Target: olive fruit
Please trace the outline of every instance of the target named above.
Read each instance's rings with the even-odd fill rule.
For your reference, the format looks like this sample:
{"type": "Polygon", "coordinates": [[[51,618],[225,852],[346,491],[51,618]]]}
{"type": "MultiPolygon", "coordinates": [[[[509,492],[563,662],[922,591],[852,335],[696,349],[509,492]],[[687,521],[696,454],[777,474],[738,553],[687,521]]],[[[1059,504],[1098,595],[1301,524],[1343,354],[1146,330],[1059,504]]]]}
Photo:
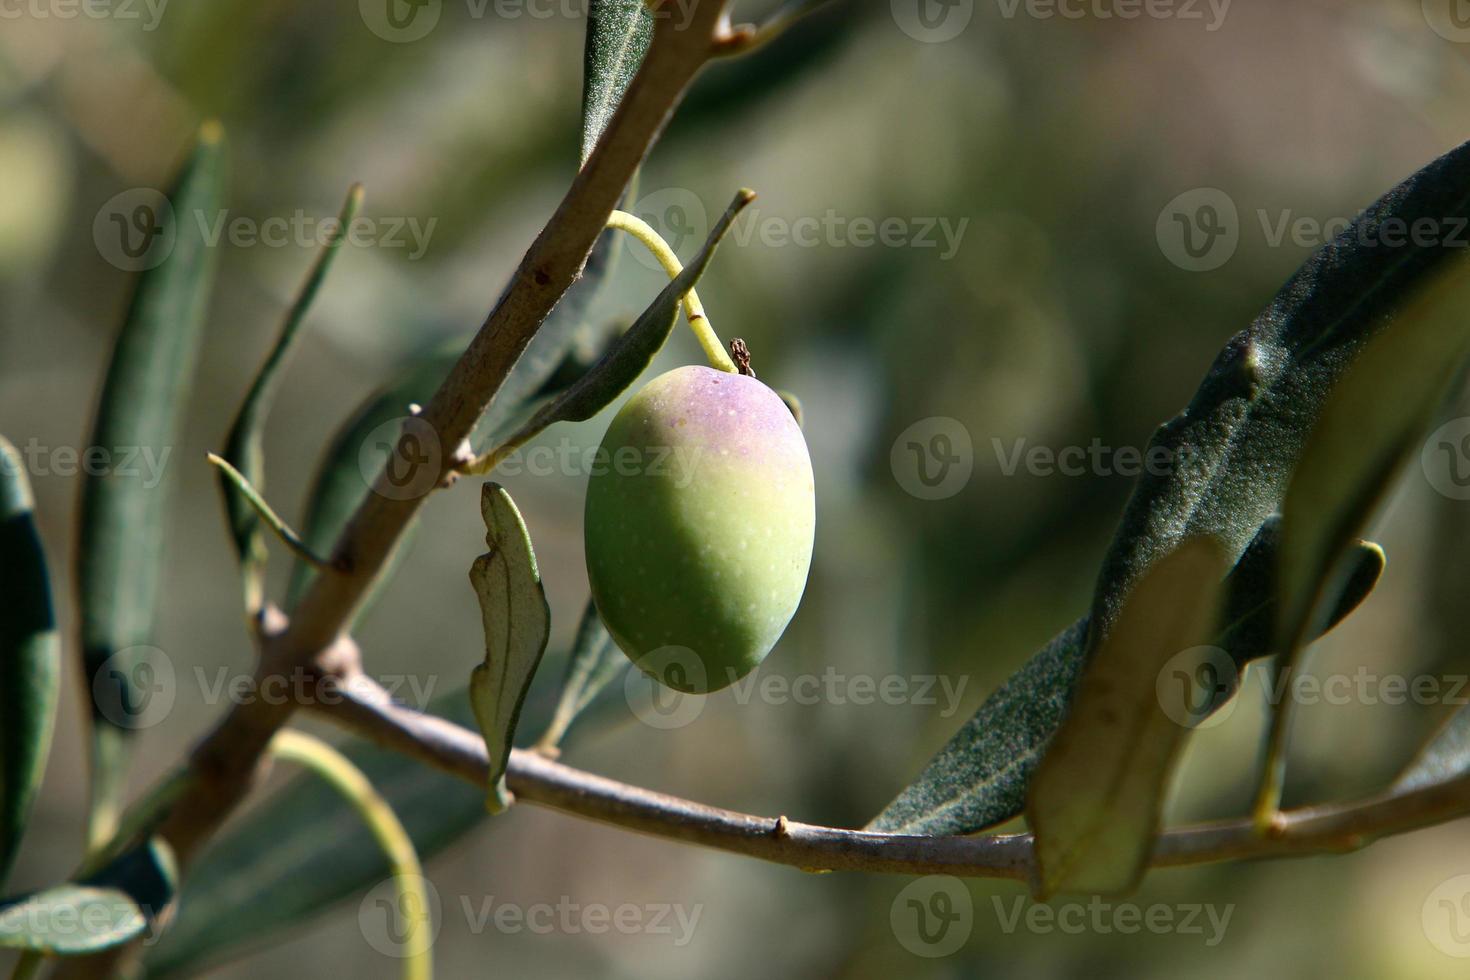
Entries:
{"type": "Polygon", "coordinates": [[[585,511],[586,559],[594,601],[613,639],[635,664],[668,686],[688,694],[721,689],[753,670],[772,649],[797,609],[807,580],[814,540],[815,506],[813,471],[802,431],[781,396],[753,377],[689,365],[658,376],[626,403],[609,426],[590,476],[585,511]]]}

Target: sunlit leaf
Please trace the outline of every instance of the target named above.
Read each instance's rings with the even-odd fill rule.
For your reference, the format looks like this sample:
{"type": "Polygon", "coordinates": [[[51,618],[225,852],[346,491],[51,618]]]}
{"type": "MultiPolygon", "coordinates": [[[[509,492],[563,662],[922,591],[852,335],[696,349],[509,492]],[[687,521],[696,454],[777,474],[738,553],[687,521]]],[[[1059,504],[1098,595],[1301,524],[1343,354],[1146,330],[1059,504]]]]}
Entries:
{"type": "Polygon", "coordinates": [[[597,0],[589,5],[585,49],[582,142],[582,161],[586,161],[621,101],[628,86],[641,64],[653,35],[653,19],[643,0],[597,0]]]}
{"type": "Polygon", "coordinates": [[[1177,752],[1189,730],[1180,722],[1189,710],[1181,692],[1177,704],[1164,703],[1164,692],[1174,698],[1175,688],[1157,683],[1162,670],[1183,653],[1205,647],[1216,618],[1227,563],[1223,548],[1210,538],[1195,538],[1155,563],[1125,601],[1094,662],[1082,675],[1066,719],[1053,738],[1030,784],[1026,814],[1035,837],[1038,890],[1044,897],[1061,891],[1124,892],[1135,884],[1145,868],[1159,827],[1166,789],[1177,752]]]}
{"type": "Polygon", "coordinates": [[[505,489],[489,482],[483,486],[481,507],[490,551],[474,561],[469,576],[482,612],[486,650],[484,662],[472,671],[470,683],[471,702],[489,753],[490,769],[487,805],[494,813],[503,810],[513,801],[503,779],[522,707],[550,634],[550,613],[529,533],[518,509],[505,489]]]}

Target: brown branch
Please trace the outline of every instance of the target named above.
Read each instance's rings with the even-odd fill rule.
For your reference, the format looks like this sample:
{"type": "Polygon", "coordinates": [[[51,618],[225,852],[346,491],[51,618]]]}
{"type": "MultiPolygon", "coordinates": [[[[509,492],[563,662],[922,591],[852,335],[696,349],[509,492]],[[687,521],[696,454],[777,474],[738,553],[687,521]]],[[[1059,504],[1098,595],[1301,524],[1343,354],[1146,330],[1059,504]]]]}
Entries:
{"type": "MultiPolygon", "coordinates": [[[[646,57],[599,142],[555,212],[527,252],[489,316],[422,415],[440,442],[438,485],[451,475],[460,450],[537,330],[566,291],[575,283],[610,215],[696,73],[719,52],[728,0],[694,0],[674,17],[670,0],[655,6],[655,29],[646,57]]],[[[340,637],[426,498],[403,499],[393,492],[370,493],[345,528],[332,552],[333,570],[318,575],[283,632],[261,636],[261,678],[310,669],[331,673],[328,661],[351,642],[340,637]]],[[[257,782],[271,737],[288,721],[294,708],[257,699],[234,707],[191,755],[186,786],[158,827],[186,870],[196,853],[257,782]]],[[[67,973],[82,976],[111,976],[127,958],[136,958],[136,946],[119,948],[99,956],[69,961],[67,973]]],[[[389,491],[386,467],[375,486],[389,491]]],[[[409,458],[402,443],[397,454],[409,458]]]]}
{"type": "MultiPolygon", "coordinates": [[[[554,762],[532,751],[513,751],[507,781],[518,799],[661,838],[685,842],[809,870],[838,870],[989,877],[1030,882],[1033,866],[1032,837],[1028,834],[957,837],[923,837],[870,833],[800,823],[781,817],[762,817],[712,807],[625,784],[554,762]]],[[[1151,866],[1159,868],[1248,859],[1286,857],[1357,850],[1373,840],[1430,826],[1470,814],[1470,775],[1408,792],[1389,792],[1354,801],[1285,811],[1269,836],[1258,835],[1250,819],[1215,822],[1167,831],[1156,842],[1151,866]]],[[[359,678],[343,696],[315,706],[320,712],[348,730],[483,788],[489,766],[483,738],[468,729],[395,703],[371,681],[359,678]]]]}
{"type": "MultiPolygon", "coordinates": [[[[576,177],[561,204],[528,251],[487,320],[421,416],[439,437],[441,481],[453,469],[455,449],[465,442],[539,326],[578,276],[608,218],[693,76],[713,57],[715,32],[726,0],[697,0],[687,17],[658,16],[647,56],[593,154],[576,177]]],[[[268,657],[268,670],[286,672],[311,665],[321,652],[330,649],[371,587],[426,497],[403,498],[389,489],[386,469],[376,484],[386,492],[369,494],[345,529],[333,552],[333,564],[346,571],[318,575],[268,657]]],[[[251,705],[237,706],[194,755],[197,783],[184,793],[162,829],[185,865],[242,795],[271,736],[289,717],[290,711],[251,705]]]]}

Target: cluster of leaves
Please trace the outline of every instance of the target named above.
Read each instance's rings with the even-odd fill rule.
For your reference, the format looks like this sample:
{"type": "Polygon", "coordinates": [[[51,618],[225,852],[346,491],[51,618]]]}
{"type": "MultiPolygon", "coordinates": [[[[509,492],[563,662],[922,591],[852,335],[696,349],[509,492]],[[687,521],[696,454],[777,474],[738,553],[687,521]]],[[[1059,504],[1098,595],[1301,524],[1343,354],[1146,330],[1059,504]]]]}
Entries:
{"type": "MultiPolygon", "coordinates": [[[[921,774],[868,827],[875,831],[925,835],[970,834],[1025,813],[1038,838],[1039,890],[1113,891],[1131,888],[1147,864],[1174,758],[1188,729],[1233,694],[1245,664],[1272,654],[1290,671],[1308,639],[1333,626],[1367,595],[1382,568],[1382,552],[1357,540],[1402,464],[1422,438],[1466,358],[1470,319],[1455,313],[1466,298],[1464,254],[1449,244],[1416,240],[1396,247],[1384,227],[1458,227],[1470,213],[1470,147],[1468,143],[1437,159],[1385,195],[1304,265],[1253,324],[1228,342],[1184,412],[1160,428],[1149,445],[1175,462],[1168,472],[1145,476],[1135,490],[1101,569],[1091,611],[1051,641],[990,697],[921,774]],[[1172,664],[1191,676],[1206,665],[1205,712],[1191,705],[1201,692],[1157,685],[1161,670],[1172,664]],[[1221,655],[1180,664],[1172,659],[1200,647],[1221,655]]],[[[1277,707],[1258,816],[1268,819],[1278,805],[1291,698],[1277,707]]]]}

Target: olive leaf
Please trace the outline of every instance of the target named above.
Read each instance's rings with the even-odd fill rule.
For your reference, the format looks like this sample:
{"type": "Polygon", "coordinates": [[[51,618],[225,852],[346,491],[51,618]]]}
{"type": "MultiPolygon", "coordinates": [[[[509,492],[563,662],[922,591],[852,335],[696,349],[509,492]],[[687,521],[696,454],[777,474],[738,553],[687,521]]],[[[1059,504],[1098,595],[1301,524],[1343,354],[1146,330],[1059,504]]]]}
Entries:
{"type": "Polygon", "coordinates": [[[610,683],[631,665],[606,629],[594,603],[589,600],[579,625],[566,668],[556,709],[549,725],[536,746],[546,754],[553,754],[575,721],[610,683]]]}
{"type": "MultiPolygon", "coordinates": [[[[226,438],[223,458],[235,468],[247,483],[259,491],[264,491],[263,430],[280,377],[301,327],[362,203],[363,191],[361,184],[353,184],[330,235],[322,244],[320,251],[285,316],[275,343],[254,379],[226,438]]],[[[222,473],[220,483],[237,552],[242,563],[257,570],[265,559],[265,542],[257,513],[235,484],[222,473]]],[[[258,592],[259,582],[251,585],[258,592]]],[[[259,570],[250,575],[258,579],[259,570]]]]}
{"type": "MultiPolygon", "coordinates": [[[[1392,331],[1378,335],[1365,347],[1324,404],[1294,472],[1282,508],[1279,595],[1275,648],[1281,651],[1280,671],[1293,671],[1321,606],[1321,596],[1343,576],[1342,557],[1355,535],[1375,514],[1395,477],[1431,427],[1434,414],[1470,353],[1470,315],[1465,312],[1470,293],[1470,262],[1458,261],[1441,270],[1397,315],[1392,331]]],[[[1256,815],[1263,820],[1279,803],[1293,699],[1285,698],[1275,704],[1265,775],[1256,815]]]]}
{"type": "Polygon", "coordinates": [[[594,0],[589,4],[585,46],[582,139],[582,162],[588,159],[642,62],[653,35],[654,20],[643,0],[594,0]]]}
{"type": "MultiPolygon", "coordinates": [[[[305,547],[315,554],[328,554],[353,513],[370,491],[369,479],[384,467],[411,406],[424,403],[436,391],[461,354],[463,344],[455,344],[416,360],[389,385],[368,397],[332,439],[310,488],[301,538],[305,547]]],[[[557,320],[559,359],[554,364],[533,358],[530,347],[477,428],[476,443],[496,445],[553,397],[583,375],[614,339],[604,329],[560,329],[572,320],[568,317],[557,320]]],[[[309,561],[296,561],[287,590],[287,609],[298,603],[318,571],[309,561]]],[[[391,580],[413,537],[410,531],[356,615],[360,617],[373,605],[373,599],[391,580]]],[[[536,336],[541,339],[554,324],[550,320],[536,336]]],[[[538,355],[549,355],[551,347],[542,347],[538,355]]]]}
{"type": "Polygon", "coordinates": [[[486,807],[493,813],[502,812],[513,800],[504,779],[518,720],[531,682],[545,650],[550,630],[550,613],[529,533],[510,495],[498,484],[488,483],[482,487],[481,509],[487,530],[486,542],[491,551],[475,560],[469,574],[482,611],[486,648],[485,661],[471,672],[470,697],[480,729],[485,738],[490,762],[486,807]]]}
{"type": "Polygon", "coordinates": [[[172,900],[178,876],[172,852],[163,839],[154,838],[123,855],[93,876],[0,903],[0,947],[63,956],[87,955],[126,943],[140,936],[172,900]]]}
{"type": "Polygon", "coordinates": [[[1243,551],[1280,503],[1304,441],[1334,385],[1372,335],[1393,335],[1394,309],[1456,251],[1457,233],[1470,219],[1470,146],[1468,142],[1429,164],[1382,197],[1304,264],[1251,326],[1227,342],[1184,412],[1160,428],[1149,444],[1148,456],[1171,459],[1173,466],[1141,477],[1103,563],[1089,616],[1058,635],[992,697],[897,801],[875,823],[875,829],[926,825],[931,833],[967,833],[1015,815],[1025,774],[1059,722],[1082,664],[1105,636],[1122,599],[1148,566],[1188,536],[1210,535],[1222,541],[1231,555],[1243,551]],[[1427,223],[1442,233],[1430,236],[1406,233],[1427,223]],[[924,799],[943,810],[928,820],[921,811],[924,799]],[[999,736],[985,722],[1003,718],[999,736]]]}
{"type": "Polygon", "coordinates": [[[754,192],[743,189],[735,197],[691,263],[665,287],[633,324],[584,375],[541,409],[477,465],[478,472],[488,472],[508,454],[557,422],[584,421],[598,414],[635,382],[650,365],[673,331],[684,296],[697,285],[712,258],[716,248],[737,216],[754,198],[754,192]]]}
{"type": "Polygon", "coordinates": [[[45,771],[55,724],[59,691],[60,657],[46,558],[33,513],[34,503],[21,456],[10,443],[0,436],[0,708],[0,883],[4,880],[14,860],[45,771]]]}
{"type": "MultiPolygon", "coordinates": [[[[937,835],[970,833],[1008,820],[1023,811],[1027,785],[1051,739],[1063,722],[1072,691],[1081,672],[1088,620],[1085,615],[1056,637],[998,688],[921,774],[865,829],[889,833],[937,835]]],[[[1205,716],[1222,706],[1235,692],[1246,663],[1267,655],[1274,626],[1279,518],[1268,520],[1226,579],[1225,617],[1213,644],[1228,653],[1234,672],[1222,664],[1207,665],[1218,674],[1208,679],[1212,697],[1202,710],[1205,716]]],[[[1360,542],[1352,557],[1353,572],[1344,585],[1328,629],[1345,619],[1371,593],[1383,568],[1383,553],[1376,545],[1360,542]]]]}
{"type": "Polygon", "coordinates": [[[1190,707],[1183,693],[1158,681],[1170,662],[1204,648],[1217,614],[1227,560],[1223,547],[1210,537],[1191,538],[1152,565],[1127,597],[1093,664],[1082,673],[1070,712],[1055,735],[1028,788],[1027,820],[1035,836],[1038,893],[1044,898],[1060,891],[1112,892],[1129,890],[1143,873],[1159,826],[1168,776],[1186,733],[1190,707]]]}
{"type": "MultiPolygon", "coordinates": [[[[218,252],[207,243],[205,231],[222,207],[225,159],[222,132],[217,124],[207,124],[167,198],[172,212],[154,216],[159,230],[152,247],[169,249],[156,266],[140,274],[104,382],[90,445],[109,452],[146,449],[164,461],[177,445],[197,360],[218,252]]],[[[90,689],[100,675],[119,692],[120,710],[105,711],[93,700],[94,831],[103,838],[123,782],[127,708],[134,702],[130,649],[153,643],[167,503],[167,485],[151,486],[123,468],[104,468],[85,477],[77,557],[83,675],[90,689]]]]}
{"type": "Polygon", "coordinates": [[[1470,768],[1470,707],[1460,707],[1443,722],[1394,781],[1391,787],[1393,793],[1403,793],[1445,782],[1463,776],[1470,768]]]}

